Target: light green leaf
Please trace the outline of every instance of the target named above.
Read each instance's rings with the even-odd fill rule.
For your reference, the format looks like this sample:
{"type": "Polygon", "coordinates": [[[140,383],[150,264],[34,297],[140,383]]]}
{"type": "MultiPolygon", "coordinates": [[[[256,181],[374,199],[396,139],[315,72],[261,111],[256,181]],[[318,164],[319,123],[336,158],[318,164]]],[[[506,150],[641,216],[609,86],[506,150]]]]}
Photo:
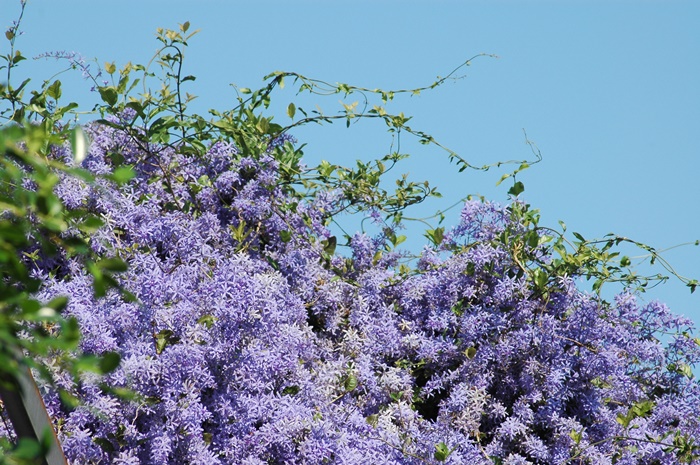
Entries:
{"type": "Polygon", "coordinates": [[[346,377],[344,383],[344,387],[347,392],[354,390],[357,386],[358,385],[358,381],[356,377],[355,376],[351,374],[346,377]]]}

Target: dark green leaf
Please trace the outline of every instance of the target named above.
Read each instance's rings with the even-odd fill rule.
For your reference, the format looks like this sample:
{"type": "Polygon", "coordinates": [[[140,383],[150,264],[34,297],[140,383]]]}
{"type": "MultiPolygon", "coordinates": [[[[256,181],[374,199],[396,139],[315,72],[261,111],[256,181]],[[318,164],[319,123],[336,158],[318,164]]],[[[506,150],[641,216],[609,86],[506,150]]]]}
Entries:
{"type": "Polygon", "coordinates": [[[322,240],[323,249],[326,254],[331,255],[334,253],[337,245],[337,240],[335,236],[331,236],[323,241],[322,240]]]}
{"type": "Polygon", "coordinates": [[[100,219],[94,216],[89,216],[91,217],[86,218],[83,222],[78,225],[78,229],[81,231],[89,234],[94,232],[104,225],[104,222],[100,219]]]}
{"type": "Polygon", "coordinates": [[[293,385],[294,386],[289,386],[285,387],[282,391],[282,395],[288,395],[292,396],[297,394],[300,390],[299,386],[293,385]]]}
{"type": "Polygon", "coordinates": [[[15,55],[12,60],[12,64],[14,65],[24,60],[26,60],[27,59],[23,56],[21,54],[19,51],[16,51],[15,55]]]}
{"type": "Polygon", "coordinates": [[[476,270],[475,264],[473,262],[469,262],[467,265],[466,270],[465,270],[467,275],[471,276],[474,275],[474,274],[476,270]]]}
{"type": "Polygon", "coordinates": [[[167,346],[177,343],[179,340],[170,329],[163,329],[154,335],[156,347],[156,353],[159,355],[164,351],[167,346]]]}
{"type": "Polygon", "coordinates": [[[128,265],[122,260],[118,258],[106,258],[101,260],[96,263],[98,267],[102,270],[114,272],[123,272],[128,269],[128,265]]]}
{"type": "Polygon", "coordinates": [[[516,197],[521,193],[524,191],[524,185],[522,182],[518,181],[519,182],[515,182],[513,186],[509,189],[508,193],[514,197],[516,197]]]}
{"type": "Polygon", "coordinates": [[[70,410],[71,410],[79,406],[80,402],[77,397],[72,394],[64,389],[59,389],[59,398],[63,406],[70,410]]]}
{"type": "Polygon", "coordinates": [[[103,451],[109,454],[115,451],[115,449],[111,441],[108,439],[101,437],[95,437],[97,438],[93,438],[93,442],[99,446],[103,451]]]}
{"type": "Polygon", "coordinates": [[[115,352],[105,352],[101,357],[99,361],[99,367],[102,373],[105,374],[109,373],[115,370],[118,366],[120,362],[121,358],[119,353],[115,352]]]}

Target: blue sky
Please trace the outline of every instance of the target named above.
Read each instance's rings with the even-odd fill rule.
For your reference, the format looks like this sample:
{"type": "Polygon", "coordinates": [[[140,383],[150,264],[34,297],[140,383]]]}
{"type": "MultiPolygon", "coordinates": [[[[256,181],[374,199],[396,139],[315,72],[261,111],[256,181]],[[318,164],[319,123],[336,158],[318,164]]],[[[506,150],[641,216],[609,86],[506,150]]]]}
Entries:
{"type": "MultiPolygon", "coordinates": [[[[121,0],[117,2],[29,0],[17,46],[28,58],[53,50],[72,50],[101,63],[147,62],[157,47],[154,29],[188,21],[201,31],[192,41],[186,57],[186,73],[198,76],[187,91],[199,96],[194,109],[203,114],[209,107],[224,110],[235,102],[229,83],[256,88],[263,76],[275,70],[291,71],[332,82],[344,82],[366,87],[407,88],[429,84],[472,56],[482,52],[498,55],[498,59],[480,58],[465,70],[465,78],[416,97],[395,100],[388,109],[414,116],[410,126],[428,132],[475,165],[532,157],[522,131],[540,148],[544,160],[517,177],[525,184],[524,200],[541,210],[544,224],[556,226],[559,219],[588,238],[615,232],[662,249],[700,238],[699,200],[700,186],[700,3],[688,1],[372,1],[316,1],[274,2],[121,0]]],[[[471,193],[504,202],[508,186],[494,187],[504,170],[458,174],[438,149],[424,147],[405,137],[400,148],[414,156],[402,171],[437,185],[446,198],[425,207],[419,214],[446,206],[471,193]]],[[[344,126],[302,129],[294,134],[305,144],[309,163],[323,159],[346,164],[358,158],[367,160],[386,154],[391,141],[382,126],[362,122],[347,130],[344,126]]],[[[674,311],[700,321],[700,291],[692,295],[680,284],[673,282],[646,294],[668,303],[674,311]]],[[[665,255],[681,274],[700,278],[700,247],[676,248],[665,255]]],[[[65,96],[89,107],[97,100],[78,73],[61,75],[65,96]]],[[[23,64],[23,72],[39,81],[63,69],[65,63],[41,60],[23,64]]],[[[19,1],[3,0],[0,23],[9,25],[19,10],[19,1]]],[[[340,107],[336,97],[301,101],[333,114],[340,107]]],[[[297,97],[288,88],[277,96],[279,119],[287,123],[284,107],[297,97]]],[[[421,245],[420,230],[410,230],[413,249],[421,245]]]]}

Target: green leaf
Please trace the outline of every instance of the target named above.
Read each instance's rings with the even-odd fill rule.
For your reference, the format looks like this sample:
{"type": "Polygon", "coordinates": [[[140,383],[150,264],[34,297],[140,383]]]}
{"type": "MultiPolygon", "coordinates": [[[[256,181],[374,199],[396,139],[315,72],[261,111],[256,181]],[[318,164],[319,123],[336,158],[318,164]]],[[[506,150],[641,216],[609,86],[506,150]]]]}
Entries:
{"type": "Polygon", "coordinates": [[[689,379],[691,379],[694,377],[692,369],[688,364],[682,363],[681,363],[678,368],[679,372],[689,379]]]}
{"type": "Polygon", "coordinates": [[[323,159],[319,165],[318,165],[317,169],[320,175],[323,176],[327,177],[331,175],[334,170],[336,169],[335,165],[331,165],[328,161],[324,160],[323,159]]]}
{"type": "Polygon", "coordinates": [[[128,265],[122,260],[118,258],[106,258],[98,261],[96,265],[102,270],[113,272],[123,272],[128,269],[128,265]]]}
{"type": "Polygon", "coordinates": [[[508,194],[512,195],[513,197],[517,197],[518,195],[524,191],[524,185],[522,182],[518,181],[519,182],[515,182],[513,186],[509,189],[508,194]]]}
{"type": "Polygon", "coordinates": [[[541,290],[544,289],[548,281],[549,277],[547,272],[541,269],[537,269],[534,273],[534,279],[536,287],[541,290]]]}
{"type": "Polygon", "coordinates": [[[135,173],[132,167],[128,166],[121,166],[116,168],[112,174],[105,177],[121,185],[126,183],[135,177],[135,173]]]}
{"type": "Polygon", "coordinates": [[[288,116],[292,119],[294,118],[296,111],[296,107],[294,103],[290,103],[288,106],[287,111],[288,116]]]}
{"type": "Polygon", "coordinates": [[[95,437],[94,439],[93,437],[93,442],[99,446],[103,451],[109,454],[110,453],[114,452],[115,449],[112,443],[109,439],[101,437],[95,437]]]}
{"type": "Polygon", "coordinates": [[[287,243],[290,241],[292,237],[290,231],[286,230],[282,230],[281,232],[280,230],[280,239],[283,241],[281,242],[287,243]]]}
{"type": "Polygon", "coordinates": [[[67,408],[71,410],[79,406],[80,402],[78,398],[66,390],[64,389],[59,389],[59,398],[62,404],[67,408]]]}
{"type": "Polygon", "coordinates": [[[575,444],[579,444],[582,438],[582,432],[579,432],[575,430],[572,430],[569,434],[569,435],[575,443],[575,444]]]}
{"type": "Polygon", "coordinates": [[[297,394],[300,390],[299,386],[293,385],[294,386],[289,386],[285,387],[282,391],[282,395],[288,395],[293,396],[297,394]]]}
{"type": "Polygon", "coordinates": [[[79,327],[79,323],[75,317],[70,317],[60,323],[61,328],[63,333],[63,340],[61,344],[63,348],[71,350],[75,348],[79,341],[81,336],[79,327]]]}
{"type": "Polygon", "coordinates": [[[355,376],[351,374],[346,377],[344,381],[344,387],[347,392],[354,390],[357,386],[358,385],[358,381],[356,377],[355,376]]]}
{"type": "Polygon", "coordinates": [[[437,461],[442,462],[446,460],[452,452],[449,448],[444,442],[440,442],[440,443],[435,445],[434,457],[437,461]]]}
{"type": "Polygon", "coordinates": [[[498,186],[505,180],[511,177],[512,175],[512,173],[507,173],[509,174],[504,174],[499,180],[498,182],[497,180],[496,186],[498,186]]]}
{"type": "Polygon", "coordinates": [[[73,236],[65,238],[61,241],[61,245],[71,254],[76,255],[84,255],[89,253],[90,247],[84,238],[80,237],[73,236]]]}
{"type": "Polygon", "coordinates": [[[120,354],[116,352],[111,351],[103,353],[99,361],[99,368],[104,375],[113,371],[117,368],[119,364],[121,359],[120,354]]]}
{"type": "Polygon", "coordinates": [[[83,232],[88,234],[92,233],[96,231],[104,225],[104,222],[100,219],[94,216],[90,216],[77,226],[79,230],[83,232]]]}
{"type": "Polygon", "coordinates": [[[692,369],[688,364],[682,363],[672,363],[667,366],[668,370],[682,375],[690,379],[692,379],[694,375],[693,374],[692,369]]]}
{"type": "Polygon", "coordinates": [[[399,245],[407,240],[407,237],[404,235],[401,235],[397,236],[393,236],[391,239],[391,241],[394,247],[398,246],[399,245]]]}
{"type": "Polygon", "coordinates": [[[146,118],[146,117],[143,106],[140,102],[134,101],[133,101],[126,104],[125,107],[133,109],[142,119],[146,118]]]}
{"type": "Polygon", "coordinates": [[[437,247],[441,244],[444,238],[444,227],[437,227],[439,228],[431,229],[427,230],[424,235],[437,247]]]}
{"type": "Polygon", "coordinates": [[[12,64],[14,65],[26,59],[25,57],[21,55],[20,51],[16,51],[15,54],[15,55],[12,59],[12,64]]]}
{"type": "MultiPolygon", "coordinates": [[[[156,335],[156,353],[160,355],[163,351],[167,345],[167,334],[164,334],[162,330],[161,332],[156,335]]],[[[171,330],[169,333],[172,334],[171,330]]]]}
{"type": "Polygon", "coordinates": [[[472,359],[476,356],[477,350],[475,347],[470,347],[464,351],[465,356],[469,359],[471,360],[472,359]]]}
{"type": "Polygon", "coordinates": [[[605,282],[603,279],[598,279],[593,283],[592,288],[594,292],[599,292],[605,282]]]}
{"type": "Polygon", "coordinates": [[[472,262],[468,262],[467,265],[465,272],[468,276],[472,276],[474,275],[476,271],[476,267],[474,263],[472,262]]]}
{"type": "Polygon", "coordinates": [[[47,95],[55,100],[58,100],[61,96],[61,83],[59,80],[55,80],[47,89],[47,95]]]}
{"type": "Polygon", "coordinates": [[[655,405],[654,401],[650,400],[646,400],[640,401],[632,405],[626,414],[618,414],[616,421],[625,428],[629,427],[632,420],[639,417],[644,417],[648,416],[653,409],[655,405]]]}
{"type": "Polygon", "coordinates": [[[60,313],[67,307],[68,303],[68,297],[64,296],[59,296],[54,298],[45,305],[51,308],[60,313]]]}
{"type": "Polygon", "coordinates": [[[331,236],[320,243],[323,245],[323,249],[326,254],[331,255],[334,253],[337,245],[337,240],[335,236],[331,236]]]}
{"type": "Polygon", "coordinates": [[[115,105],[118,100],[118,96],[117,91],[114,87],[111,86],[107,87],[99,87],[98,90],[103,101],[111,107],[115,105]]]}
{"type": "Polygon", "coordinates": [[[167,346],[177,343],[180,339],[174,335],[173,331],[167,329],[163,329],[154,335],[156,348],[156,353],[159,355],[164,351],[167,346]]]}
{"type": "Polygon", "coordinates": [[[41,453],[41,445],[34,439],[23,437],[18,440],[17,446],[14,449],[12,454],[15,458],[20,460],[24,463],[40,463],[33,461],[37,460],[41,453]]]}
{"type": "Polygon", "coordinates": [[[218,319],[218,318],[214,316],[209,314],[204,314],[206,315],[201,316],[197,321],[198,324],[202,324],[204,326],[208,329],[210,329],[218,319]]]}

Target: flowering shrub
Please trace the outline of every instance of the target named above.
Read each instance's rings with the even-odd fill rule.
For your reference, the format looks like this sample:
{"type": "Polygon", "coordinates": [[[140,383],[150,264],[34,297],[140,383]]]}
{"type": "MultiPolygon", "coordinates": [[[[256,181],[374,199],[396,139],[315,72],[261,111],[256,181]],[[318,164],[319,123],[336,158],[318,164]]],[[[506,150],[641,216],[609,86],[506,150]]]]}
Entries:
{"type": "MultiPolygon", "coordinates": [[[[96,174],[111,171],[115,152],[134,168],[134,180],[122,187],[104,179],[91,186],[66,176],[56,188],[65,205],[86,208],[103,219],[105,226],[90,238],[90,247],[99,254],[120,256],[130,267],[118,280],[137,297],[132,302],[113,291],[100,299],[93,298],[92,281],[73,259],[34,264],[44,284],[40,300],[71,296],[66,313],[77,318],[83,331],[81,350],[91,354],[120,351],[122,365],[105,378],[85,376],[77,386],[59,370],[56,383],[82,402],[67,410],[54,390],[47,387],[46,400],[68,457],[75,463],[362,463],[372,456],[380,463],[676,463],[700,434],[700,391],[687,368],[698,361],[700,349],[690,335],[691,322],[671,315],[661,303],[639,307],[633,294],[620,294],[611,305],[578,290],[570,276],[549,284],[546,296],[535,287],[501,237],[506,233],[525,234],[527,228],[516,219],[521,203],[503,207],[483,201],[466,202],[460,224],[446,234],[440,249],[425,248],[413,273],[397,273],[395,253],[381,254],[383,241],[359,233],[350,240],[351,256],[330,255],[323,249],[331,236],[322,219],[343,197],[330,195],[299,201],[281,187],[274,147],[256,157],[242,156],[234,145],[215,142],[202,157],[164,148],[151,159],[121,130],[95,123],[86,129],[93,142],[83,166],[96,174]],[[120,398],[115,391],[130,388],[136,397],[120,398]],[[666,345],[658,341],[662,334],[672,334],[666,345]]],[[[68,147],[56,147],[54,157],[63,158],[68,147]]],[[[537,244],[531,254],[547,253],[537,244]]]]}
{"type": "MultiPolygon", "coordinates": [[[[130,73],[139,67],[126,67],[114,86],[98,85],[106,118],[84,128],[93,143],[81,166],[96,176],[92,181],[60,172],[55,191],[67,211],[99,216],[103,225],[89,235],[77,228],[66,228],[62,237],[84,238],[98,263],[65,251],[50,258],[37,253],[30,262],[33,278],[43,283],[36,296],[39,302],[69,296],[64,316],[78,320],[82,333],[79,350],[87,356],[119,352],[122,364],[106,376],[84,373],[78,380],[62,369],[63,355],[48,353],[41,358],[55,382],[42,384],[43,395],[68,459],[74,464],[376,464],[655,464],[700,463],[695,437],[700,437],[700,388],[690,369],[700,360],[700,347],[690,321],[673,315],[663,304],[638,305],[634,292],[624,291],[611,303],[577,288],[577,278],[594,276],[609,261],[582,247],[573,255],[562,250],[562,238],[537,225],[537,214],[516,198],[523,185],[515,183],[510,205],[472,200],[465,202],[459,224],[451,230],[430,229],[431,246],[426,246],[411,267],[395,249],[402,209],[434,192],[406,183],[393,195],[378,188],[384,162],[396,162],[399,156],[350,169],[324,163],[313,169],[304,168],[293,137],[259,113],[283,75],[273,75],[271,85],[254,93],[235,111],[216,114],[213,122],[186,115],[179,94],[127,99],[130,73]],[[347,252],[336,251],[337,240],[327,225],[336,215],[347,210],[365,213],[383,226],[377,235],[358,233],[348,238],[347,252]],[[121,260],[129,267],[100,285],[95,263],[119,271],[121,260]],[[116,183],[126,169],[133,176],[125,184],[116,183]]],[[[168,79],[178,76],[187,24],[179,32],[160,32],[167,55],[168,79]]],[[[51,147],[53,160],[73,160],[68,143],[51,147]]],[[[405,130],[405,122],[377,109],[374,114],[405,130]]],[[[317,83],[295,75],[308,89],[317,83]]],[[[0,437],[13,434],[0,423],[0,437]]]]}

